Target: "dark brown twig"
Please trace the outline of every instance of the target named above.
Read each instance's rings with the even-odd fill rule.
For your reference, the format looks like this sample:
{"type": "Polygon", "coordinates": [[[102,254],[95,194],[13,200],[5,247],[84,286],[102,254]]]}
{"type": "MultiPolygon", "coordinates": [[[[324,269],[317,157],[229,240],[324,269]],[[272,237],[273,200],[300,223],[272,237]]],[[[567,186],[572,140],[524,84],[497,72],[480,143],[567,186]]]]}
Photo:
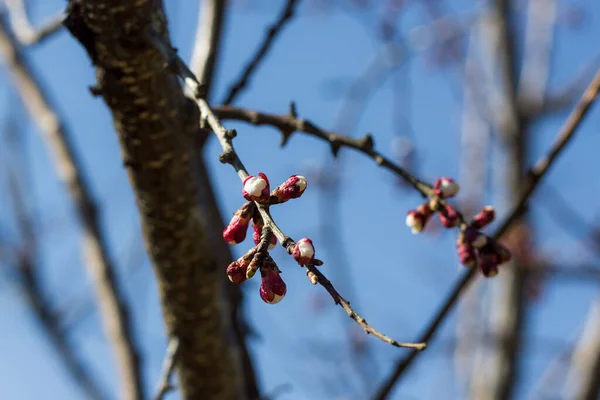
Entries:
{"type": "Polygon", "coordinates": [[[270,50],[278,35],[282,32],[284,27],[291,21],[294,15],[296,7],[299,3],[299,0],[287,0],[287,1],[281,13],[273,25],[269,28],[265,37],[257,52],[254,54],[253,58],[249,61],[240,77],[231,85],[229,90],[222,103],[227,105],[232,104],[240,93],[248,84],[253,73],[255,72],[270,50]]]}
{"type": "MultiPolygon", "coordinates": [[[[564,150],[596,99],[600,90],[600,70],[599,70],[584,93],[578,104],[562,127],[555,142],[546,155],[541,158],[529,172],[521,194],[519,200],[512,211],[505,219],[492,237],[498,240],[511,226],[524,210],[531,195],[548,171],[560,153],[564,150]]],[[[434,337],[442,323],[456,304],[461,294],[469,285],[471,281],[476,275],[476,269],[471,269],[459,280],[419,339],[424,342],[428,342],[434,337]]],[[[419,353],[414,351],[398,362],[392,374],[387,378],[374,398],[380,400],[386,399],[395,384],[416,358],[419,353]]]]}
{"type": "Polygon", "coordinates": [[[375,150],[372,136],[368,134],[361,138],[357,139],[319,128],[310,121],[297,117],[296,108],[292,103],[290,114],[286,115],[269,114],[232,106],[220,106],[213,109],[216,117],[222,120],[234,120],[247,122],[257,126],[268,125],[277,128],[283,135],[283,144],[285,144],[293,132],[302,132],[325,141],[329,143],[334,154],[338,152],[341,147],[351,148],[370,157],[380,166],[393,172],[415,188],[423,197],[430,197],[432,193],[431,186],[415,177],[390,159],[375,150]]]}
{"type": "MultiPolygon", "coordinates": [[[[201,116],[201,124],[206,123],[216,135],[223,150],[219,161],[232,165],[242,182],[249,174],[233,147],[232,140],[237,133],[233,130],[229,130],[224,127],[206,100],[201,96],[202,86],[189,69],[177,55],[173,49],[168,46],[159,38],[154,36],[156,45],[162,52],[176,70],[184,82],[195,95],[201,116]]],[[[307,269],[319,278],[319,282],[330,294],[336,303],[343,307],[350,317],[356,321],[367,333],[373,335],[383,341],[398,347],[412,348],[418,351],[426,347],[426,343],[404,343],[393,340],[379,332],[372,327],[352,309],[348,301],[339,295],[332,285],[320,271],[313,265],[306,265],[307,269]]],[[[272,219],[267,206],[256,202],[257,208],[264,222],[265,226],[270,227],[274,235],[290,255],[296,243],[293,239],[285,235],[272,219]]]]}

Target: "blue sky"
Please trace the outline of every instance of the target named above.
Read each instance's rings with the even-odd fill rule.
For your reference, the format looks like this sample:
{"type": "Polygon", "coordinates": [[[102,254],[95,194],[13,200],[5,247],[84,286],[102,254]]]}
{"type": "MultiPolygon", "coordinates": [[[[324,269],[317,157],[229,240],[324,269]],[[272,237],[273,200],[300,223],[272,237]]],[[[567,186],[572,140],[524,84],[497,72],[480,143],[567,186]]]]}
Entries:
{"type": "MultiPolygon", "coordinates": [[[[414,237],[404,225],[405,212],[421,202],[417,194],[397,187],[393,176],[362,155],[342,149],[341,192],[337,210],[342,219],[334,233],[342,251],[324,248],[321,193],[310,181],[304,197],[273,209],[273,214],[280,227],[293,238],[312,237],[325,274],[373,326],[400,341],[414,340],[462,271],[457,265],[453,233],[414,237]],[[328,260],[344,260],[342,266],[328,260]]],[[[149,390],[155,386],[166,344],[155,284],[149,263],[140,250],[139,223],[132,194],[120,158],[117,139],[105,104],[89,95],[88,86],[94,83],[94,72],[84,50],[64,31],[27,54],[68,124],[102,210],[102,223],[133,311],[137,334],[143,350],[145,379],[149,390]]],[[[258,296],[258,280],[247,282],[246,312],[257,335],[251,344],[262,388],[266,394],[283,385],[290,385],[277,399],[366,398],[405,352],[365,336],[371,356],[367,372],[354,370],[348,350],[348,332],[355,332],[341,308],[335,307],[322,288],[311,286],[300,268],[279,248],[272,252],[288,285],[288,296],[276,306],[265,305],[258,296]]],[[[326,128],[335,128],[340,106],[339,92],[363,72],[382,47],[373,32],[374,15],[334,9],[329,13],[320,13],[303,3],[299,17],[289,25],[237,104],[266,112],[285,113],[291,100],[295,101],[300,115],[326,128]]],[[[372,96],[350,136],[372,132],[378,150],[393,156],[392,143],[400,133],[394,119],[400,113],[410,118],[415,149],[419,157],[419,176],[431,181],[438,176],[459,176],[461,109],[457,67],[435,68],[420,56],[413,56],[401,70],[408,82],[410,97],[394,99],[392,80],[387,80],[372,96]]],[[[45,290],[66,314],[90,299],[91,287],[81,261],[78,227],[70,205],[34,126],[28,123],[25,130],[30,155],[35,209],[40,221],[41,264],[45,275],[45,290]]],[[[30,316],[15,284],[7,279],[0,280],[0,398],[7,399],[72,398],[81,398],[30,316]]],[[[517,396],[524,399],[547,365],[574,340],[597,291],[597,283],[548,280],[541,298],[530,306],[523,379],[517,396]]],[[[234,144],[250,173],[265,172],[273,184],[295,173],[307,174],[332,161],[326,144],[296,133],[285,148],[279,148],[279,134],[273,129],[228,123],[240,133],[234,144]]],[[[545,181],[591,223],[600,217],[594,198],[600,193],[596,152],[600,145],[600,108],[594,109],[574,140],[545,181]]],[[[261,0],[252,9],[235,8],[226,27],[225,43],[214,95],[220,100],[264,35],[264,30],[280,10],[271,1],[261,0]]],[[[394,393],[393,399],[461,398],[451,370],[453,364],[449,345],[454,333],[455,313],[394,393]]],[[[582,26],[576,30],[558,27],[550,88],[562,88],[598,51],[600,7],[592,0],[575,1],[587,10],[582,26]]],[[[546,208],[534,205],[548,200],[543,186],[534,199],[531,215],[538,247],[551,252],[558,265],[594,261],[555,220],[546,208]]],[[[96,314],[90,312],[71,329],[71,337],[107,390],[115,394],[115,369],[96,314]]],[[[232,168],[218,163],[219,145],[212,139],[205,150],[226,217],[241,204],[240,183],[232,168]]],[[[167,1],[173,42],[189,60],[197,16],[197,0],[167,1]]],[[[550,145],[566,113],[536,123],[532,133],[532,162],[550,145]]],[[[18,109],[6,72],[0,73],[1,118],[18,109]]],[[[62,0],[36,1],[32,11],[36,22],[61,10],[62,0]]],[[[425,22],[423,8],[412,4],[402,19],[403,31],[425,22]]],[[[0,222],[11,225],[5,192],[0,190],[0,222]]],[[[469,10],[471,2],[459,0],[449,2],[453,11],[469,10]]],[[[483,201],[493,203],[498,191],[491,188],[483,201]]],[[[233,249],[239,255],[252,245],[249,240],[233,249]]],[[[494,279],[485,282],[485,291],[494,285],[494,279]]],[[[569,2],[559,0],[561,11],[569,2]]],[[[503,168],[493,157],[494,168],[503,168]]]]}

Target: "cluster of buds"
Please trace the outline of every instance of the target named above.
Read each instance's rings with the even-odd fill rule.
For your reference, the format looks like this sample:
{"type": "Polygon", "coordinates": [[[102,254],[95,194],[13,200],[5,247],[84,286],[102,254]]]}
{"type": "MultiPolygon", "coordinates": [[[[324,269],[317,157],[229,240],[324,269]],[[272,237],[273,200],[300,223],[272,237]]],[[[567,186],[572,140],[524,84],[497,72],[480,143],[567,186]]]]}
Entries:
{"type": "Polygon", "coordinates": [[[511,259],[511,254],[509,250],[501,244],[496,242],[480,231],[484,227],[493,221],[495,214],[493,207],[487,205],[474,217],[470,224],[465,226],[458,238],[457,243],[457,250],[460,262],[467,267],[472,267],[478,263],[480,269],[483,275],[487,277],[492,277],[498,275],[498,267],[511,259]]]}
{"type": "Polygon", "coordinates": [[[510,260],[511,256],[510,251],[484,234],[480,230],[493,221],[495,214],[493,207],[489,206],[483,208],[473,219],[470,224],[461,223],[463,217],[449,204],[445,200],[455,196],[459,190],[459,185],[449,178],[438,178],[433,187],[433,196],[414,210],[409,211],[406,218],[406,224],[410,227],[413,234],[421,233],[433,214],[437,213],[442,225],[447,228],[451,228],[461,225],[461,231],[457,243],[457,252],[461,263],[470,268],[478,263],[482,273],[488,278],[498,274],[498,266],[510,260]]]}
{"type": "Polygon", "coordinates": [[[449,178],[438,178],[435,183],[433,189],[434,196],[422,204],[415,210],[410,210],[407,215],[406,220],[406,224],[411,230],[413,234],[417,234],[423,231],[427,223],[433,214],[437,212],[439,218],[442,225],[448,228],[456,227],[460,221],[458,212],[450,205],[439,200],[449,198],[455,196],[459,190],[459,185],[449,178]]]}
{"type": "MultiPolygon", "coordinates": [[[[235,212],[230,222],[223,232],[223,237],[229,244],[238,244],[245,240],[251,219],[252,221],[254,242],[256,246],[228,266],[226,272],[230,280],[236,284],[240,284],[254,276],[259,269],[262,280],[259,291],[260,296],[266,303],[274,304],[280,301],[286,294],[286,285],[281,276],[281,272],[267,251],[275,247],[277,240],[269,228],[265,226],[263,219],[257,207],[263,205],[267,206],[284,203],[291,199],[299,198],[304,192],[307,186],[306,178],[299,175],[293,175],[271,192],[269,180],[265,174],[261,172],[256,176],[248,176],[243,182],[242,196],[248,201],[235,212]]],[[[298,241],[293,248],[292,255],[301,266],[314,262],[314,248],[310,239],[305,238],[298,241]]]]}

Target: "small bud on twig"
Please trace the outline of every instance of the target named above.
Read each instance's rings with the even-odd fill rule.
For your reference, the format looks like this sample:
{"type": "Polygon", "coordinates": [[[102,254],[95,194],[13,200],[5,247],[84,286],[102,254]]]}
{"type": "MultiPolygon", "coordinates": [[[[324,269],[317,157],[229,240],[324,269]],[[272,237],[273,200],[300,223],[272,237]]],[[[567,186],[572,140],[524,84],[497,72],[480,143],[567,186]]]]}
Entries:
{"type": "Polygon", "coordinates": [[[307,238],[303,238],[298,241],[294,247],[292,253],[293,258],[301,265],[306,265],[313,261],[315,252],[315,250],[311,240],[307,238]]]}
{"type": "Polygon", "coordinates": [[[261,203],[266,203],[269,201],[270,193],[270,187],[268,179],[264,173],[260,172],[257,176],[249,176],[244,179],[243,183],[243,187],[242,194],[244,198],[250,201],[255,201],[261,203]]]}

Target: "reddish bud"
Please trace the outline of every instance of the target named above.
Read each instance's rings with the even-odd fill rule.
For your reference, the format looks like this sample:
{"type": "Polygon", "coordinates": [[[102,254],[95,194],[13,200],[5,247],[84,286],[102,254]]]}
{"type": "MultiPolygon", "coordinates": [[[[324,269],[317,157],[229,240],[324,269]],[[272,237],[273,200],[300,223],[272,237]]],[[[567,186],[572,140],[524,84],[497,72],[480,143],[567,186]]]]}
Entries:
{"type": "Polygon", "coordinates": [[[223,232],[223,237],[228,244],[236,244],[241,243],[245,239],[251,216],[254,210],[254,203],[246,203],[235,212],[234,215],[228,225],[223,232]]]}
{"type": "Polygon", "coordinates": [[[438,178],[434,184],[433,188],[434,194],[442,198],[447,198],[454,197],[458,193],[460,188],[458,184],[454,182],[454,180],[450,178],[444,178],[438,178]]]}
{"type": "Polygon", "coordinates": [[[479,229],[483,228],[494,220],[495,216],[495,209],[491,206],[486,206],[475,216],[471,224],[474,228],[479,229]]]}
{"type": "Polygon", "coordinates": [[[262,203],[268,203],[270,196],[270,187],[269,182],[265,174],[261,172],[256,176],[248,176],[243,182],[243,187],[242,194],[244,198],[250,201],[254,201],[262,203]]]}
{"type": "Polygon", "coordinates": [[[458,213],[448,204],[440,209],[438,215],[443,226],[447,228],[451,228],[457,226],[459,222],[458,213]]]}
{"type": "Polygon", "coordinates": [[[489,277],[495,277],[498,273],[498,268],[499,258],[498,254],[494,253],[480,253],[479,258],[479,265],[482,272],[484,276],[489,277]]]}
{"type": "Polygon", "coordinates": [[[307,238],[303,238],[297,242],[293,249],[292,254],[293,258],[301,265],[306,265],[313,261],[314,259],[315,250],[311,240],[307,238]]]}
{"type": "Polygon", "coordinates": [[[277,200],[277,203],[282,203],[287,201],[290,199],[294,199],[300,197],[306,189],[307,185],[306,177],[299,175],[292,175],[283,183],[277,187],[275,189],[272,194],[277,200]]]}
{"type": "Polygon", "coordinates": [[[475,265],[476,261],[476,251],[474,247],[470,244],[468,242],[464,242],[458,246],[457,251],[461,264],[467,267],[471,267],[475,265]]]}
{"type": "Polygon", "coordinates": [[[280,276],[280,272],[275,269],[267,268],[261,268],[261,272],[262,280],[259,291],[262,300],[269,304],[276,304],[285,296],[287,289],[285,283],[280,276]]]}
{"type": "Polygon", "coordinates": [[[426,224],[430,217],[433,213],[427,202],[427,203],[421,205],[415,210],[411,210],[407,213],[406,222],[407,226],[410,228],[412,233],[415,234],[422,232],[426,224]]]}
{"type": "Polygon", "coordinates": [[[242,265],[239,261],[240,260],[232,262],[227,268],[226,271],[230,281],[236,284],[239,284],[243,282],[247,279],[246,274],[246,266],[242,265]]]}

